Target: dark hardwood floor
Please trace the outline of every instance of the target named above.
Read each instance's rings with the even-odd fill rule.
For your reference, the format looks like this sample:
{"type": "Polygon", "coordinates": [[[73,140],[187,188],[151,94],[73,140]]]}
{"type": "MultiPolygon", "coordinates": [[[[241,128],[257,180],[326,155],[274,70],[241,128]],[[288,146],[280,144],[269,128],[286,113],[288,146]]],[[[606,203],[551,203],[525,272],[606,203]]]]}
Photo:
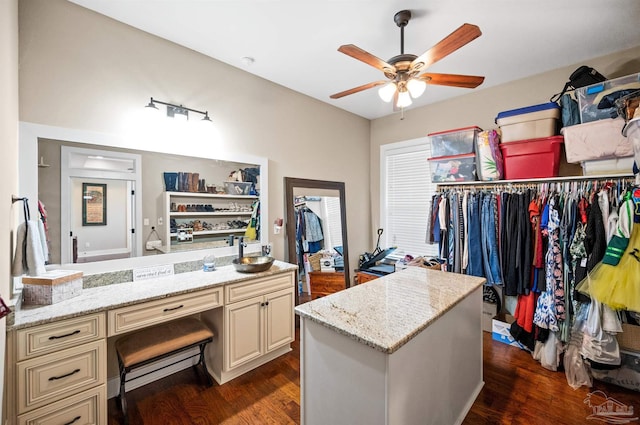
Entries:
{"type": "MultiPolygon", "coordinates": [[[[297,339],[290,353],[221,386],[206,387],[191,368],[127,393],[130,424],[162,425],[265,424],[300,424],[299,344],[297,339]]],[[[588,393],[598,390],[628,406],[633,406],[637,417],[640,410],[640,393],[595,380],[593,388],[582,387],[574,391],[567,383],[564,372],[547,371],[526,352],[491,339],[491,334],[484,332],[483,337],[484,377],[485,385],[463,423],[464,425],[491,424],[545,425],[554,424],[575,425],[598,422],[585,419],[592,412],[583,401],[588,393]]],[[[108,401],[109,425],[119,424],[121,417],[115,398],[108,401]]]]}

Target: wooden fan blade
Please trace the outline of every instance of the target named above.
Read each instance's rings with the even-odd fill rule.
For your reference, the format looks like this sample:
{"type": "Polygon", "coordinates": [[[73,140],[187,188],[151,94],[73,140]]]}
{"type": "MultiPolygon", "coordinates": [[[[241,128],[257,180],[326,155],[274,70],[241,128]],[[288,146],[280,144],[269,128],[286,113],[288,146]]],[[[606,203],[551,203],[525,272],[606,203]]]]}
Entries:
{"type": "Polygon", "coordinates": [[[388,83],[388,81],[378,81],[374,82],[368,83],[367,84],[357,87],[341,92],[331,95],[330,98],[337,99],[349,95],[365,90],[378,86],[383,85],[388,83]]]}
{"type": "Polygon", "coordinates": [[[424,81],[428,84],[440,85],[467,88],[474,88],[478,86],[483,82],[485,77],[481,76],[462,75],[452,74],[424,73],[416,77],[424,81]]]}
{"type": "Polygon", "coordinates": [[[462,47],[481,35],[481,32],[478,26],[471,24],[465,23],[430,49],[412,61],[410,70],[417,71],[426,68],[462,47]]]}
{"type": "Polygon", "coordinates": [[[388,72],[395,76],[396,71],[395,67],[389,64],[383,60],[356,46],[352,44],[342,45],[337,50],[345,54],[363,62],[385,72],[385,76],[388,72]]]}

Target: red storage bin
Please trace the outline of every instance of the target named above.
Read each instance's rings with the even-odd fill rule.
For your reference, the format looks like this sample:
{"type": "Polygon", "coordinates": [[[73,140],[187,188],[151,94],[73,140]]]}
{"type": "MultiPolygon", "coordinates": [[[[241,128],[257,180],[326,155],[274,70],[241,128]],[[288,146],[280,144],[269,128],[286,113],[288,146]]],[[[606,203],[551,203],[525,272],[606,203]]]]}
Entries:
{"type": "Polygon", "coordinates": [[[558,177],[562,144],[564,140],[563,136],[554,136],[550,137],[540,138],[507,143],[500,145],[504,161],[505,173],[504,178],[508,180],[515,179],[540,178],[553,177],[558,177]]]}

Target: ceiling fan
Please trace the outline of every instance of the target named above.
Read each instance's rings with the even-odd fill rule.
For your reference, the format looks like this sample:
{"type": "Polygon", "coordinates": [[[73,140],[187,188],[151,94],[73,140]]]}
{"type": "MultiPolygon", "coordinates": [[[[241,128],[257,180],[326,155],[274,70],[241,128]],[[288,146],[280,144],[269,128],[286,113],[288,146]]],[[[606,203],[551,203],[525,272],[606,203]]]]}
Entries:
{"type": "Polygon", "coordinates": [[[331,95],[330,98],[336,99],[378,86],[383,86],[378,90],[379,96],[386,102],[390,102],[393,98],[395,107],[402,108],[412,105],[412,99],[418,98],[424,91],[427,84],[440,85],[467,88],[475,88],[485,80],[482,76],[430,73],[419,73],[428,67],[470,42],[481,35],[480,29],[475,25],[465,23],[420,56],[404,53],[404,29],[411,18],[411,11],[403,10],[394,15],[394,21],[401,30],[401,53],[386,61],[382,60],[352,44],[342,45],[337,50],[382,71],[387,79],[373,82],[331,95]]]}

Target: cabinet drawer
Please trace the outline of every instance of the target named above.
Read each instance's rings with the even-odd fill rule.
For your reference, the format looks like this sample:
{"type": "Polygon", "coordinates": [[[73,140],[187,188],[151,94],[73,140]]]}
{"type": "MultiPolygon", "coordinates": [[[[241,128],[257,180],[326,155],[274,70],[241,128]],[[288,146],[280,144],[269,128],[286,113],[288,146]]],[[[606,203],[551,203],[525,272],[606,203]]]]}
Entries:
{"type": "Polygon", "coordinates": [[[106,378],[106,340],[100,340],[65,350],[17,363],[18,407],[19,413],[23,413],[104,383],[106,378]]]}
{"type": "Polygon", "coordinates": [[[294,286],[294,282],[293,273],[287,273],[253,280],[241,283],[228,285],[225,288],[225,297],[226,303],[231,303],[262,295],[279,290],[286,289],[294,286]]]}
{"type": "Polygon", "coordinates": [[[118,335],[155,324],[168,321],[221,306],[222,306],[222,287],[165,298],[108,311],[108,336],[118,335]]]}
{"type": "Polygon", "coordinates": [[[369,273],[361,272],[357,272],[356,277],[356,284],[360,284],[368,282],[372,280],[378,279],[380,276],[369,273]]]}
{"type": "Polygon", "coordinates": [[[326,294],[337,292],[346,288],[344,273],[334,273],[312,272],[310,274],[310,280],[311,294],[320,293],[328,293],[326,294]]]}
{"type": "Polygon", "coordinates": [[[17,331],[17,347],[18,351],[17,356],[18,361],[49,353],[106,337],[105,336],[105,315],[102,313],[93,315],[75,318],[20,330],[17,331]]]}
{"type": "Polygon", "coordinates": [[[106,402],[107,398],[106,385],[102,385],[97,387],[54,403],[49,404],[41,408],[25,414],[18,417],[18,425],[59,425],[63,424],[86,425],[99,425],[107,423],[107,413],[106,402]]]}

